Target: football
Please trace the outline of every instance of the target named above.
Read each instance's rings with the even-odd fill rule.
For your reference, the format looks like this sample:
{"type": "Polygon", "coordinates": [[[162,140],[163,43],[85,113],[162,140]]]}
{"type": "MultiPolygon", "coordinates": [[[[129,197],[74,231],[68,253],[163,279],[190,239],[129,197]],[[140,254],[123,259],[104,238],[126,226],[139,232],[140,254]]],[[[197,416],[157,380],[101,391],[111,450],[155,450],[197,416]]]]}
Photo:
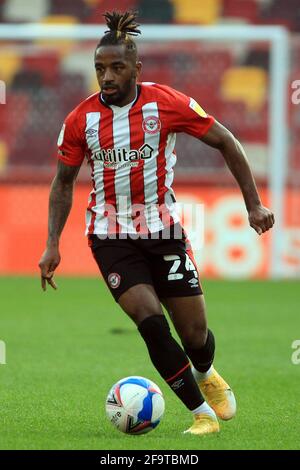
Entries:
{"type": "Polygon", "coordinates": [[[106,401],[106,413],[110,421],[118,430],[128,434],[144,434],[154,429],[160,422],[164,414],[165,404],[161,389],[153,382],[146,378],[138,376],[131,376],[119,380],[111,389],[108,394],[106,401]]]}

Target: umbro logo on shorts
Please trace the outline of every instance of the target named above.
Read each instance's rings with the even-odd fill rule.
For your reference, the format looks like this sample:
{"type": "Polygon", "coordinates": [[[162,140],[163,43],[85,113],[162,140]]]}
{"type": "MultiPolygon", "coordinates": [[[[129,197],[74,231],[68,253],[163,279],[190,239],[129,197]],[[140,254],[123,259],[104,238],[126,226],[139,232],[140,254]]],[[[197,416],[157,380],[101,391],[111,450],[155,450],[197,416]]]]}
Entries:
{"type": "Polygon", "coordinates": [[[108,282],[111,288],[115,289],[119,287],[121,279],[120,275],[117,273],[110,273],[108,277],[108,282]]]}

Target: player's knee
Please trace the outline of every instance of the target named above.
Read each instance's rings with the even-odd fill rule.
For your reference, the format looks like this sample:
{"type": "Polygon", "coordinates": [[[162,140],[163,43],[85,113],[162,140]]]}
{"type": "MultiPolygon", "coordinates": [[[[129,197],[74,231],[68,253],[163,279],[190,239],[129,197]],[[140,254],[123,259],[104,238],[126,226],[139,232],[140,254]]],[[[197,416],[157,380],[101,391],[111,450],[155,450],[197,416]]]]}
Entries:
{"type": "Polygon", "coordinates": [[[139,289],[135,288],[130,289],[124,294],[119,298],[119,303],[122,308],[130,317],[134,322],[138,325],[147,318],[157,315],[163,315],[161,305],[158,299],[151,290],[147,289],[139,289]]]}
{"type": "Polygon", "coordinates": [[[141,305],[143,304],[136,305],[131,305],[129,309],[128,307],[125,311],[136,324],[136,325],[140,325],[144,320],[154,316],[161,315],[162,315],[162,311],[160,307],[157,306],[152,304],[148,305],[147,304],[141,305]]]}
{"type": "Polygon", "coordinates": [[[188,325],[181,333],[180,337],[183,344],[185,346],[192,349],[199,349],[203,347],[205,345],[207,337],[207,330],[206,325],[199,325],[191,324],[193,325],[188,325]]]}
{"type": "Polygon", "coordinates": [[[134,316],[136,320],[136,325],[140,325],[143,320],[150,318],[154,316],[163,316],[162,313],[161,308],[158,308],[152,305],[146,306],[148,305],[144,305],[144,306],[137,307],[134,312],[134,316]]]}

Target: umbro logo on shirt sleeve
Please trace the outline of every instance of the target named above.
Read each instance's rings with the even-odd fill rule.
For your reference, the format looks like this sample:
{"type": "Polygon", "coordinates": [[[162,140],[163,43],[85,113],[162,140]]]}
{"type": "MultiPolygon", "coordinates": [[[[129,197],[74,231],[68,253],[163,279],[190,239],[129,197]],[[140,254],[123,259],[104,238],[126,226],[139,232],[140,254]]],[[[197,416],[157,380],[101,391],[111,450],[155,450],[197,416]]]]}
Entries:
{"type": "Polygon", "coordinates": [[[98,130],[97,129],[93,129],[91,128],[86,130],[86,135],[90,136],[94,135],[98,133],[98,130]]]}

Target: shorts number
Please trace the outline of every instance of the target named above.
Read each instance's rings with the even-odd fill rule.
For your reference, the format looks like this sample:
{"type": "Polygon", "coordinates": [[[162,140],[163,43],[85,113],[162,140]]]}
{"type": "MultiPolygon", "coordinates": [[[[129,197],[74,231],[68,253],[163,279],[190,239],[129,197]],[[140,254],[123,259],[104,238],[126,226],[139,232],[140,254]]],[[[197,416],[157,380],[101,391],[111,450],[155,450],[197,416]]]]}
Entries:
{"type": "MultiPolygon", "coordinates": [[[[164,258],[165,261],[173,261],[173,263],[169,271],[168,278],[168,280],[178,280],[183,278],[185,276],[181,273],[177,272],[181,264],[181,260],[179,256],[177,255],[165,255],[164,258]]],[[[198,278],[198,274],[194,264],[186,252],[185,257],[186,255],[185,264],[185,270],[188,271],[193,271],[195,279],[196,278],[198,278]]]]}

